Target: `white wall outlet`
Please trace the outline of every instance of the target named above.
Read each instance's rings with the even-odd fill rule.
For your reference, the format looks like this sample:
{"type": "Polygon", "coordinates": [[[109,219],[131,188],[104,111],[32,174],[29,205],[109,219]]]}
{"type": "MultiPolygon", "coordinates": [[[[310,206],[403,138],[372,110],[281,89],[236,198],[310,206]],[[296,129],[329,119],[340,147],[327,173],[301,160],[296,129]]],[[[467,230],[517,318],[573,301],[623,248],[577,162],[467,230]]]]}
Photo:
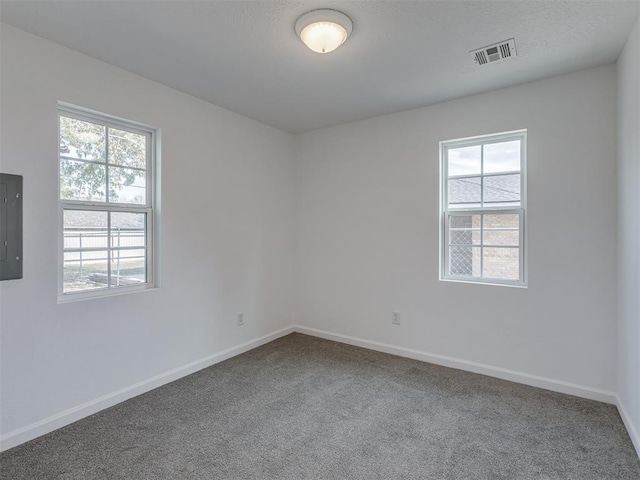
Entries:
{"type": "Polygon", "coordinates": [[[395,310],[392,314],[392,324],[396,325],[400,325],[401,323],[401,316],[400,312],[396,311],[395,310]]]}
{"type": "Polygon", "coordinates": [[[243,326],[244,324],[244,314],[243,312],[239,312],[238,314],[237,312],[237,326],[243,326]]]}

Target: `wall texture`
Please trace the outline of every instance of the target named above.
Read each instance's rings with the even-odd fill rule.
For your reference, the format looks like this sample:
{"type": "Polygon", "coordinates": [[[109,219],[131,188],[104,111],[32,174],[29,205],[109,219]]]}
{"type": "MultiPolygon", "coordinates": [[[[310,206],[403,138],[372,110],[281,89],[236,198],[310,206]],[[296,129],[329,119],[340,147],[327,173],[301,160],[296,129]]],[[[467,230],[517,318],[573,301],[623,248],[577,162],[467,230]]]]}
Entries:
{"type": "Polygon", "coordinates": [[[292,325],[293,138],[287,134],[2,24],[1,121],[1,171],[24,176],[24,280],[1,282],[1,433],[5,436],[94,399],[292,325]],[[63,101],[161,128],[162,136],[161,197],[161,289],[141,293],[57,305],[57,101],[63,101]],[[245,327],[235,326],[235,313],[245,311],[245,327]]]}
{"type": "Polygon", "coordinates": [[[640,20],[628,41],[618,61],[618,192],[619,214],[619,347],[618,390],[620,402],[626,414],[626,424],[640,454],[640,193],[640,20]]]}
{"type": "Polygon", "coordinates": [[[296,322],[305,327],[518,372],[585,387],[612,401],[616,385],[616,193],[615,145],[616,92],[615,67],[610,65],[443,103],[437,105],[307,133],[297,137],[296,190],[297,301],[296,322]],[[438,141],[528,128],[528,289],[445,282],[438,281],[439,169],[438,141]],[[402,326],[390,324],[393,310],[401,311],[402,326]]]}

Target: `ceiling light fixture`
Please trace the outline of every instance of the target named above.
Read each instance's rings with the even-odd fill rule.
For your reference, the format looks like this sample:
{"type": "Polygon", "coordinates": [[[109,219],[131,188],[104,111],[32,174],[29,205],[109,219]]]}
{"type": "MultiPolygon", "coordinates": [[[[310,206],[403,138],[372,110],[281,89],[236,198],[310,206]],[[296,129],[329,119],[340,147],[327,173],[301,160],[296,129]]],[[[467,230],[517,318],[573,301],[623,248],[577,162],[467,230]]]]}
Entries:
{"type": "Polygon", "coordinates": [[[331,9],[319,9],[305,13],[296,21],[295,28],[296,33],[307,47],[313,51],[319,53],[328,53],[334,50],[344,43],[351,33],[353,26],[352,20],[345,14],[339,11],[331,9]]]}

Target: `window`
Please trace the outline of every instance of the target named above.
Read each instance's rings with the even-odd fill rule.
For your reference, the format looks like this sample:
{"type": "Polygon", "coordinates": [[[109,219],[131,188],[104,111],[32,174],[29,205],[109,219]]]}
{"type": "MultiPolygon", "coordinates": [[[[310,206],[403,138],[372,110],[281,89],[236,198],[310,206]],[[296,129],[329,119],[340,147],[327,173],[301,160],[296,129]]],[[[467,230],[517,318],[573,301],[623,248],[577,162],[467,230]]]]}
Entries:
{"type": "Polygon", "coordinates": [[[507,133],[441,142],[441,279],[450,280],[521,286],[525,286],[525,259],[526,163],[526,130],[507,133]]]}
{"type": "Polygon", "coordinates": [[[104,295],[148,288],[154,285],[153,266],[153,250],[155,131],[147,127],[60,104],[59,109],[59,202],[61,233],[60,270],[58,292],[60,301],[104,295]]]}

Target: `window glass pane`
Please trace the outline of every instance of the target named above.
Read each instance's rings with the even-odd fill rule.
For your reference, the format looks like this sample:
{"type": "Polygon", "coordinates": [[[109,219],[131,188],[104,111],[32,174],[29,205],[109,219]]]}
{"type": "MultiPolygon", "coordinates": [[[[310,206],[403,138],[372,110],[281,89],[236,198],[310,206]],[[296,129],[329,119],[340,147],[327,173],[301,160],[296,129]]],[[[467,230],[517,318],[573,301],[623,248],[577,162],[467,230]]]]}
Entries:
{"type": "Polygon", "coordinates": [[[68,160],[61,160],[60,165],[60,199],[86,201],[106,201],[106,171],[104,165],[68,160]]]}
{"type": "Polygon", "coordinates": [[[106,127],[104,126],[63,116],[60,116],[60,155],[80,159],[105,162],[105,137],[106,127]]]}
{"type": "Polygon", "coordinates": [[[111,246],[115,248],[124,247],[146,247],[146,242],[145,228],[146,222],[146,213],[111,212],[111,246]]]}
{"type": "Polygon", "coordinates": [[[111,282],[112,286],[128,286],[141,284],[147,282],[146,261],[146,250],[142,248],[140,249],[116,249],[112,250],[111,263],[111,273],[112,277],[111,282]]]}
{"type": "Polygon", "coordinates": [[[459,276],[478,277],[481,273],[480,269],[481,261],[480,263],[481,247],[461,246],[451,246],[449,249],[449,274],[453,276],[459,276]]]}
{"type": "Polygon", "coordinates": [[[454,215],[450,217],[449,226],[449,240],[450,244],[459,245],[479,245],[481,242],[481,215],[454,215]]]}
{"type": "Polygon", "coordinates": [[[144,169],[146,168],[146,136],[121,130],[109,128],[109,163],[144,169]]]}
{"type": "Polygon", "coordinates": [[[491,231],[487,232],[485,229],[484,236],[484,245],[498,245],[519,246],[519,233],[517,230],[513,231],[507,231],[503,230],[499,231],[491,231]]]}
{"type": "Polygon", "coordinates": [[[468,147],[447,149],[448,171],[448,176],[467,175],[477,175],[481,173],[481,146],[472,146],[468,147]]]}
{"type": "Polygon", "coordinates": [[[122,167],[109,166],[109,180],[110,184],[109,199],[110,203],[146,204],[146,172],[122,167]]]}
{"type": "Polygon", "coordinates": [[[520,160],[521,156],[520,147],[520,140],[488,144],[484,145],[483,169],[483,173],[495,173],[520,171],[520,160]]]}
{"type": "Polygon", "coordinates": [[[506,214],[497,213],[499,214],[484,214],[483,217],[484,225],[485,229],[500,228],[519,228],[519,215],[510,213],[506,214]]]}
{"type": "Polygon", "coordinates": [[[71,293],[81,291],[101,289],[107,287],[107,281],[108,269],[107,264],[108,254],[106,250],[101,251],[69,252],[64,252],[63,280],[63,289],[64,293],[71,293]]]}
{"type": "Polygon", "coordinates": [[[483,219],[484,223],[483,228],[483,243],[486,245],[506,245],[519,246],[519,215],[509,214],[497,215],[483,215],[483,219]]]}
{"type": "Polygon", "coordinates": [[[483,277],[507,280],[519,280],[519,248],[505,248],[483,247],[483,277]]]}
{"type": "Polygon", "coordinates": [[[448,182],[448,195],[449,205],[454,208],[469,207],[469,204],[479,204],[481,201],[481,177],[470,177],[472,178],[450,179],[448,182]]]}
{"type": "Polygon", "coordinates": [[[107,248],[107,212],[76,210],[65,210],[63,213],[63,227],[64,249],[91,248],[107,248]]]}
{"type": "Polygon", "coordinates": [[[515,174],[511,175],[502,175],[483,177],[483,185],[484,201],[485,207],[489,203],[501,204],[507,202],[519,202],[520,198],[520,174],[515,174]]]}

